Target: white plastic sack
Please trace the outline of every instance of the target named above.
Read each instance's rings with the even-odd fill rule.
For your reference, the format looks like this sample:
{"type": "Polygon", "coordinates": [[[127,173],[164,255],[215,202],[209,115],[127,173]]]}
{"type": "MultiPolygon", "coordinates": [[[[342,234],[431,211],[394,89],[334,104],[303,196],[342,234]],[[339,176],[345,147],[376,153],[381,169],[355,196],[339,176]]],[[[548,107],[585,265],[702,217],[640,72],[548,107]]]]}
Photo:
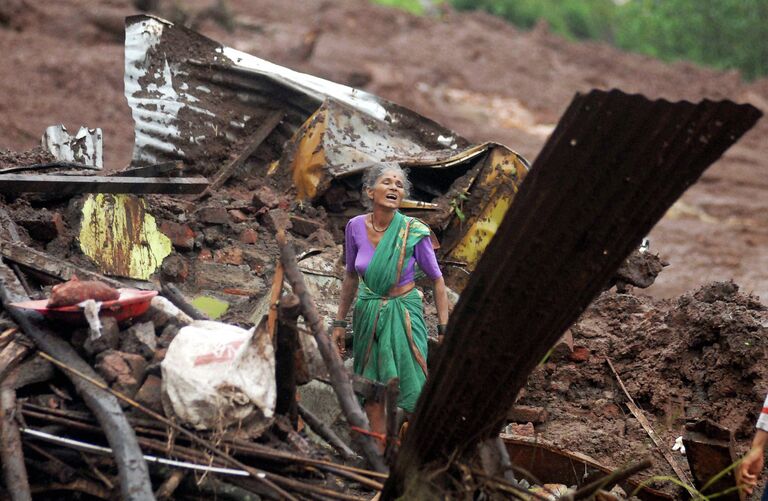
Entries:
{"type": "Polygon", "coordinates": [[[166,356],[161,365],[163,397],[165,403],[180,420],[198,429],[222,429],[230,425],[241,422],[253,431],[264,429],[271,423],[276,399],[275,364],[273,345],[263,322],[256,328],[247,331],[239,327],[212,321],[195,321],[180,330],[168,348],[166,356]]]}

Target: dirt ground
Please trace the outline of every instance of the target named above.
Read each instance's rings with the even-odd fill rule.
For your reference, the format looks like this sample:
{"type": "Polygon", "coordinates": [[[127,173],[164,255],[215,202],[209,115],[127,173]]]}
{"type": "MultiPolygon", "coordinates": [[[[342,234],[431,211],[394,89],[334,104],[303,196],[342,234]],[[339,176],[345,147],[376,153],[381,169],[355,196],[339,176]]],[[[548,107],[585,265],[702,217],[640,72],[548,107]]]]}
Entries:
{"type": "MultiPolygon", "coordinates": [[[[535,431],[562,446],[591,455],[613,467],[648,450],[648,440],[636,421],[624,415],[619,404],[624,401],[603,358],[611,357],[630,392],[671,446],[679,432],[682,417],[708,417],[736,431],[739,450],[744,450],[768,383],[764,367],[768,314],[757,298],[768,299],[768,121],[763,119],[692,187],[650,234],[651,248],[670,263],[645,296],[605,293],[572,329],[575,343],[590,350],[589,361],[551,360],[536,372],[520,402],[547,407],[551,419],[535,431]]],[[[476,141],[497,140],[533,160],[575,92],[613,88],[673,100],[730,99],[768,110],[768,78],[746,84],[735,72],[716,72],[685,63],[667,64],[643,56],[628,54],[598,43],[571,43],[549,33],[544,25],[525,33],[489,15],[446,12],[439,18],[423,18],[353,0],[306,2],[295,0],[233,0],[228,3],[237,27],[230,33],[210,19],[202,19],[199,30],[215,40],[282,65],[364,89],[411,108],[476,141]],[[303,41],[311,35],[318,35],[311,52],[303,41]]],[[[122,17],[136,13],[128,0],[63,0],[43,6],[29,0],[12,0],[0,5],[0,147],[23,151],[38,145],[45,126],[62,122],[72,131],[84,124],[104,130],[104,162],[109,170],[129,164],[133,145],[133,122],[123,94],[122,17]]],[[[209,1],[184,2],[190,12],[206,7],[209,1]]],[[[668,473],[661,458],[657,455],[656,473],[668,473]]]]}

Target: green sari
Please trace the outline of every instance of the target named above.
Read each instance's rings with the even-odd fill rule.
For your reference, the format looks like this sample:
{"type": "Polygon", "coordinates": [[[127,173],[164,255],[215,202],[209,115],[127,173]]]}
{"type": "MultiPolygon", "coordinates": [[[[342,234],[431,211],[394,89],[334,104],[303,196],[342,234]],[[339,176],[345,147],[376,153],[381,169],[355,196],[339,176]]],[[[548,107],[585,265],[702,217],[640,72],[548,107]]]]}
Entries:
{"type": "Polygon", "coordinates": [[[412,412],[426,379],[427,329],[424,321],[421,295],[415,288],[402,296],[388,297],[389,290],[399,282],[403,267],[413,255],[415,245],[423,238],[429,236],[429,228],[419,220],[395,212],[394,218],[377,246],[365,274],[360,281],[353,319],[354,338],[353,342],[354,372],[367,378],[384,383],[395,377],[400,379],[398,405],[406,411],[412,412]]]}

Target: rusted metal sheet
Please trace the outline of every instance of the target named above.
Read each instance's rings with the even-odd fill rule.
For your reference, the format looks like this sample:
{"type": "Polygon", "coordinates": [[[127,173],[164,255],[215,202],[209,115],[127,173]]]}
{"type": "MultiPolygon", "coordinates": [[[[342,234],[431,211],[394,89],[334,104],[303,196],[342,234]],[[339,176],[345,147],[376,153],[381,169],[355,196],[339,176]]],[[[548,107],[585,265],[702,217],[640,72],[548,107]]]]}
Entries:
{"type": "Polygon", "coordinates": [[[733,445],[733,432],[708,420],[702,420],[695,423],[687,423],[683,437],[686,454],[696,489],[704,495],[727,501],[743,501],[746,497],[744,491],[739,489],[737,475],[740,469],[732,467],[735,463],[733,445]]]}
{"type": "Polygon", "coordinates": [[[596,91],[576,96],[526,177],[513,204],[478,265],[451,316],[443,345],[419,400],[411,426],[385,490],[384,499],[398,497],[411,480],[418,482],[420,472],[430,464],[468,451],[480,441],[498,433],[505,416],[531,371],[598,293],[629,254],[688,186],[695,182],[710,164],[756,123],[761,113],[751,105],[738,105],[729,101],[699,103],[658,101],[616,91],[596,91]]]}
{"type": "MultiPolygon", "coordinates": [[[[555,483],[581,487],[611,472],[611,469],[607,468],[588,456],[577,452],[559,449],[539,439],[526,439],[502,435],[503,440],[513,464],[535,474],[537,479],[544,483],[555,483]]],[[[641,487],[636,496],[644,501],[657,501],[672,500],[672,496],[648,487],[641,487]]],[[[640,487],[640,482],[630,480],[619,483],[626,493],[630,494],[640,487]]]]}
{"type": "Polygon", "coordinates": [[[400,136],[419,143],[428,150],[454,150],[467,147],[469,142],[453,132],[411,111],[366,92],[286,68],[222,45],[188,29],[154,17],[142,15],[126,18],[125,65],[125,93],[135,121],[135,142],[133,162],[138,164],[180,159],[210,164],[208,168],[216,168],[229,147],[253,132],[269,113],[281,109],[287,117],[273,134],[274,142],[266,144],[256,153],[273,160],[279,156],[283,142],[313,114],[327,98],[355,110],[357,117],[395,124],[400,136]]]}
{"type": "Polygon", "coordinates": [[[83,253],[94,261],[105,274],[145,280],[150,277],[172,251],[172,245],[170,239],[158,230],[155,219],[147,212],[145,199],[129,195],[118,195],[98,194],[87,197],[84,202],[79,240],[80,247],[83,253]]]}

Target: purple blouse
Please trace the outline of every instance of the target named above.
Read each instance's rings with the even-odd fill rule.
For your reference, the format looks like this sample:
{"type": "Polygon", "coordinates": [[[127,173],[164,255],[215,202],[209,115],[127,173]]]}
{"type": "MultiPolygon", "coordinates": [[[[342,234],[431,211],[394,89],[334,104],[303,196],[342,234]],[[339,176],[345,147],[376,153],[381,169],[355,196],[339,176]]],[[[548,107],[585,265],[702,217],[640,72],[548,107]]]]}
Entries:
{"type": "MultiPolygon", "coordinates": [[[[373,256],[375,249],[368,238],[365,222],[366,214],[351,218],[346,227],[345,238],[346,270],[350,272],[356,271],[363,278],[373,256]]],[[[418,263],[422,271],[433,280],[442,276],[430,238],[426,237],[420,240],[414,248],[414,253],[405,266],[398,287],[414,281],[414,263],[418,263]]]]}

